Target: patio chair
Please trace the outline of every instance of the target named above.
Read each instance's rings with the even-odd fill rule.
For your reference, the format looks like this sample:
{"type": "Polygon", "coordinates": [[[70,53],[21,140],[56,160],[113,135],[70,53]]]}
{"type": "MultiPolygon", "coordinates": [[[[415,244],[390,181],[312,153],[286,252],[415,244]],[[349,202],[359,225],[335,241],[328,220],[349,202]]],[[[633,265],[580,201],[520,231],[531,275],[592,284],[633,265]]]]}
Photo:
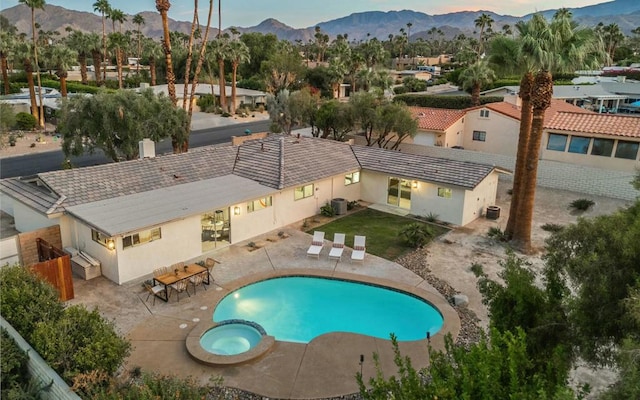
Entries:
{"type": "Polygon", "coordinates": [[[329,255],[329,259],[335,259],[340,260],[344,249],[345,237],[345,233],[334,233],[334,240],[329,255]]]}
{"type": "Polygon", "coordinates": [[[153,305],[155,305],[155,301],[158,294],[164,291],[164,286],[162,285],[157,285],[153,286],[148,282],[144,282],[144,287],[147,292],[147,297],[145,301],[148,301],[149,297],[153,295],[153,305]]]}
{"type": "Polygon", "coordinates": [[[307,252],[307,256],[319,258],[319,256],[324,244],[324,237],[325,233],[320,231],[314,231],[314,233],[311,246],[309,247],[307,252]]]}
{"type": "Polygon", "coordinates": [[[188,291],[188,285],[189,281],[185,279],[183,279],[169,285],[173,292],[175,291],[177,294],[177,300],[179,303],[179,297],[181,292],[185,291],[190,298],[190,295],[188,291]]]}
{"type": "Polygon", "coordinates": [[[154,270],[153,273],[154,278],[156,278],[163,275],[167,273],[167,267],[161,267],[154,270]]]}
{"type": "Polygon", "coordinates": [[[365,254],[366,250],[365,244],[366,240],[366,236],[360,236],[356,235],[354,238],[354,244],[352,253],[351,257],[351,261],[364,261],[365,254]]]}
{"type": "Polygon", "coordinates": [[[205,267],[207,268],[209,277],[209,281],[211,284],[214,280],[212,273],[212,271],[215,266],[215,264],[221,264],[221,262],[215,259],[208,257],[205,261],[205,267]]]}
{"type": "Polygon", "coordinates": [[[207,277],[208,272],[207,271],[200,273],[189,278],[189,282],[193,285],[194,289],[194,295],[196,292],[196,288],[199,284],[200,285],[206,290],[206,286],[204,284],[207,277]]]}

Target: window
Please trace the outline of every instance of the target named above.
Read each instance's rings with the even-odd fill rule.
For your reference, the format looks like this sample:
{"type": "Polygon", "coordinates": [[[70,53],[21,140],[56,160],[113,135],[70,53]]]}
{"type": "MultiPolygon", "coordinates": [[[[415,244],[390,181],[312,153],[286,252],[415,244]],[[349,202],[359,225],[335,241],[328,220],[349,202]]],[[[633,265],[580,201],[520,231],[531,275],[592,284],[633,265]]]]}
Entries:
{"type": "Polygon", "coordinates": [[[358,183],[360,180],[360,172],[355,172],[345,175],[345,186],[352,185],[350,184],[358,183]]]}
{"type": "Polygon", "coordinates": [[[314,192],[314,184],[311,184],[307,185],[295,188],[294,193],[294,200],[298,200],[306,198],[313,196],[314,192]]]}
{"type": "Polygon", "coordinates": [[[96,230],[92,229],[91,232],[92,236],[92,240],[100,244],[105,247],[107,247],[107,241],[109,237],[102,233],[96,230]]]}
{"type": "Polygon", "coordinates": [[[551,133],[549,136],[549,140],[547,145],[547,149],[549,150],[560,151],[564,152],[566,147],[567,135],[555,134],[551,133]]]}
{"type": "Polygon", "coordinates": [[[489,116],[489,110],[483,109],[481,110],[480,111],[480,117],[484,118],[488,118],[489,116]]]}
{"type": "Polygon", "coordinates": [[[570,141],[568,152],[572,153],[587,154],[588,147],[591,139],[585,137],[573,136],[570,141]]]}
{"type": "Polygon", "coordinates": [[[618,141],[615,154],[615,158],[620,158],[634,160],[636,159],[640,143],[636,142],[624,141],[618,141]]]}
{"type": "Polygon", "coordinates": [[[267,208],[272,206],[272,196],[262,198],[247,202],[247,211],[248,213],[256,211],[267,208]]]}
{"type": "Polygon", "coordinates": [[[602,139],[594,138],[591,153],[591,155],[594,155],[610,157],[612,153],[614,142],[614,140],[610,139],[602,139]]]}
{"type": "Polygon", "coordinates": [[[123,237],[123,248],[127,248],[150,242],[161,238],[161,228],[157,227],[150,230],[143,231],[123,237]]]}
{"type": "Polygon", "coordinates": [[[438,191],[438,196],[441,197],[450,199],[452,196],[452,190],[449,188],[440,188],[439,186],[438,191]]]}
{"type": "Polygon", "coordinates": [[[486,132],[484,131],[475,131],[474,129],[473,134],[473,140],[476,141],[480,141],[484,142],[486,139],[486,132]]]}

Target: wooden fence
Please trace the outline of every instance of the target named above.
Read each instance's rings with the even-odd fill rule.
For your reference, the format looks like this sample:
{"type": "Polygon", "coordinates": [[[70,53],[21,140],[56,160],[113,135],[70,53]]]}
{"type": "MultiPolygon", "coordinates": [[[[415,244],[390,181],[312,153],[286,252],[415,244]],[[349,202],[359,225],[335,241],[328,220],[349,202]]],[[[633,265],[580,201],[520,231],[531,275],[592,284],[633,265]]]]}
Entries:
{"type": "Polygon", "coordinates": [[[61,300],[66,301],[74,298],[74,292],[70,256],[61,250],[51,245],[45,240],[39,238],[36,239],[39,262],[29,266],[30,271],[40,276],[54,286],[59,291],[61,300]]]}

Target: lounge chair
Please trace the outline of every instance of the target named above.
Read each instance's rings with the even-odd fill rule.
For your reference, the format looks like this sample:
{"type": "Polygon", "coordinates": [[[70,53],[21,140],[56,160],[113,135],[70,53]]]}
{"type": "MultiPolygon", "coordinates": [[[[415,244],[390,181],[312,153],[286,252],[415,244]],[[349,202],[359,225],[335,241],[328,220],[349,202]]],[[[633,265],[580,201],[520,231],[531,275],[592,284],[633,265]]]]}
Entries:
{"type": "Polygon", "coordinates": [[[344,233],[334,233],[334,239],[333,244],[329,254],[329,259],[335,259],[340,260],[344,249],[345,235],[344,233]]]}
{"type": "Polygon", "coordinates": [[[314,257],[319,258],[319,256],[324,244],[324,237],[325,233],[320,231],[314,231],[313,240],[312,238],[312,243],[307,252],[308,257],[314,257]]]}
{"type": "Polygon", "coordinates": [[[360,236],[356,235],[354,238],[354,244],[352,253],[351,258],[352,261],[364,261],[365,254],[366,250],[365,244],[366,240],[366,236],[360,236]]]}

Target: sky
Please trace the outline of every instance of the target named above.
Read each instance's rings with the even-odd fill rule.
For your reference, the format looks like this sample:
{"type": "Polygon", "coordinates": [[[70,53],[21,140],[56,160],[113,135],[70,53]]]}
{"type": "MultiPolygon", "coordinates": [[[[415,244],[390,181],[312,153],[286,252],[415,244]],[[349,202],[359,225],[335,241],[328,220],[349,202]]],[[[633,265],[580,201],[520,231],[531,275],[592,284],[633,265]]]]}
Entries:
{"type": "MultiPolygon", "coordinates": [[[[396,0],[231,0],[222,0],[222,25],[225,29],[231,26],[248,27],[254,26],[268,18],[274,18],[287,25],[296,28],[305,28],[314,26],[319,23],[347,16],[353,13],[369,11],[398,11],[403,9],[421,12],[432,15],[441,14],[458,11],[475,11],[479,10],[490,11],[504,15],[521,16],[538,11],[562,8],[574,8],[606,2],[606,0],[514,0],[510,1],[498,0],[466,0],[462,1],[440,0],[404,0],[400,2],[396,0]]],[[[119,9],[132,16],[143,11],[155,11],[155,0],[108,0],[113,8],[119,9]]],[[[193,16],[193,2],[186,0],[173,0],[169,13],[171,19],[191,22],[193,16]]],[[[46,4],[56,5],[75,10],[93,12],[93,0],[46,0],[46,4]]],[[[206,18],[209,2],[204,0],[198,0],[200,18],[206,18]]],[[[18,4],[19,0],[0,0],[0,9],[10,8],[18,4]]],[[[214,12],[211,25],[217,26],[217,1],[213,0],[214,12]]]]}

